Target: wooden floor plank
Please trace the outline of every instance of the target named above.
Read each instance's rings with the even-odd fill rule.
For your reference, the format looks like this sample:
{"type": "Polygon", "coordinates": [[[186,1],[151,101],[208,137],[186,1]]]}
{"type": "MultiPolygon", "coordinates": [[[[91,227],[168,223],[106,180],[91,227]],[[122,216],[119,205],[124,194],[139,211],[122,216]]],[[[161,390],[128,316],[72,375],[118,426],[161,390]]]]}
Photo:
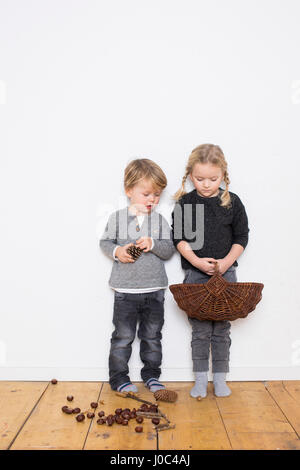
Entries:
{"type": "Polygon", "coordinates": [[[78,406],[83,411],[89,409],[91,401],[97,401],[102,384],[95,382],[91,383],[87,382],[59,382],[55,385],[50,384],[43,396],[11,447],[12,450],[20,449],[25,450],[49,450],[53,449],[64,450],[79,450],[83,448],[90,424],[90,420],[86,419],[82,422],[77,422],[74,414],[68,415],[61,411],[62,406],[67,405],[73,408],[78,406]],[[66,397],[73,394],[74,398],[73,402],[68,402],[66,397]]]}
{"type": "Polygon", "coordinates": [[[190,390],[193,385],[191,382],[165,383],[166,387],[178,393],[178,400],[174,403],[166,403],[160,402],[160,406],[173,424],[177,425],[175,429],[160,432],[158,436],[158,442],[159,450],[213,450],[217,449],[222,450],[230,450],[231,446],[224,427],[212,390],[211,383],[208,387],[208,396],[200,401],[198,401],[190,396],[190,390]]]}
{"type": "Polygon", "coordinates": [[[272,432],[254,432],[250,433],[246,432],[235,432],[233,431],[230,435],[235,447],[235,449],[240,450],[300,450],[300,441],[297,436],[294,432],[289,433],[289,432],[280,433],[272,432]]]}
{"type": "Polygon", "coordinates": [[[270,394],[276,402],[299,437],[300,435],[300,381],[275,381],[273,382],[267,382],[266,387],[270,394]]]}
{"type": "Polygon", "coordinates": [[[2,450],[7,449],[30,414],[35,405],[47,387],[49,382],[29,382],[7,381],[0,381],[0,449],[2,450]]]}
{"type": "Polygon", "coordinates": [[[240,383],[229,383],[232,393],[229,397],[217,398],[218,406],[230,440],[234,449],[241,450],[262,448],[268,450],[279,448],[289,449],[298,448],[299,442],[298,437],[290,424],[280,409],[269,394],[262,382],[244,382],[240,383]]]}
{"type": "MultiPolygon", "coordinates": [[[[157,450],[157,441],[156,432],[152,429],[153,425],[150,420],[144,420],[142,433],[136,433],[135,428],[139,424],[134,420],[130,420],[127,426],[118,425],[116,423],[111,426],[97,424],[98,415],[93,421],[84,448],[86,450],[157,450]]],[[[105,411],[105,415],[114,414],[116,408],[134,408],[138,409],[142,403],[132,399],[117,396],[111,389],[109,384],[105,383],[101,392],[100,400],[104,400],[104,405],[100,405],[99,410],[105,411]]],[[[143,399],[155,403],[154,395],[138,382],[137,386],[140,392],[138,396],[143,399]]]]}

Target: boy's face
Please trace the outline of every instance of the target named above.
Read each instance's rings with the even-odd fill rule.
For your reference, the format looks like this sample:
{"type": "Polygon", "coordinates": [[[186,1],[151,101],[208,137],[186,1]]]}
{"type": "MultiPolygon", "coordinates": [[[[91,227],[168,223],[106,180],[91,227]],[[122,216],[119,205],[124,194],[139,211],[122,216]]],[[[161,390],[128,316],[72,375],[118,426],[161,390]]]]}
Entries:
{"type": "Polygon", "coordinates": [[[138,215],[141,214],[147,214],[151,212],[159,202],[162,190],[155,188],[150,180],[143,179],[137,183],[134,187],[126,191],[125,190],[126,194],[130,200],[131,206],[134,206],[138,215]]]}
{"type": "Polygon", "coordinates": [[[217,195],[219,191],[219,187],[222,181],[223,177],[223,173],[220,167],[219,167],[210,163],[201,164],[203,163],[196,163],[190,175],[190,178],[197,192],[200,196],[207,197],[213,197],[217,195]]]}

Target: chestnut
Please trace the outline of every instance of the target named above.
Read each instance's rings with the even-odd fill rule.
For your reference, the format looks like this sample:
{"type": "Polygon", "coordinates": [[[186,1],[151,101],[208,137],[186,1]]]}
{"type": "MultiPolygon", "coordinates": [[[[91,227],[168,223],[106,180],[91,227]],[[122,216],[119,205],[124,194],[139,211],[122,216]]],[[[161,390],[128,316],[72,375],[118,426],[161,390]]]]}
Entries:
{"type": "Polygon", "coordinates": [[[128,425],[128,420],[124,419],[122,425],[128,425]]]}
{"type": "Polygon", "coordinates": [[[66,414],[72,414],[73,413],[73,409],[69,408],[66,408],[65,411],[66,414]]]}
{"type": "Polygon", "coordinates": [[[57,379],[52,379],[51,382],[53,384],[57,384],[57,379]]]}
{"type": "Polygon", "coordinates": [[[91,402],[90,406],[92,406],[90,407],[96,409],[98,407],[98,403],[96,402],[91,402]]]}
{"type": "Polygon", "coordinates": [[[67,400],[70,401],[72,401],[74,397],[72,395],[68,395],[70,396],[67,396],[67,400]]]}
{"type": "Polygon", "coordinates": [[[120,415],[122,412],[123,411],[122,408],[119,408],[115,410],[115,414],[118,415],[120,415]]]}
{"type": "Polygon", "coordinates": [[[89,418],[90,419],[95,417],[95,414],[91,412],[88,412],[87,414],[87,418],[89,418]]]}
{"type": "Polygon", "coordinates": [[[158,425],[160,423],[160,419],[158,418],[154,418],[153,417],[152,422],[154,425],[158,425]]]}
{"type": "Polygon", "coordinates": [[[68,409],[68,406],[63,406],[62,409],[63,412],[67,411],[65,410],[68,409]]]}
{"type": "Polygon", "coordinates": [[[156,405],[151,405],[149,409],[149,411],[153,413],[157,413],[158,411],[158,406],[156,405]]]}
{"type": "Polygon", "coordinates": [[[99,413],[98,411],[98,416],[100,417],[105,416],[105,412],[104,411],[100,411],[99,413]]]}
{"type": "Polygon", "coordinates": [[[85,415],[83,414],[78,414],[80,415],[76,416],[76,420],[79,422],[80,422],[84,421],[85,417],[85,415]]]}
{"type": "Polygon", "coordinates": [[[79,408],[74,408],[73,411],[74,414],[77,414],[81,412],[81,409],[79,408]]]}
{"type": "Polygon", "coordinates": [[[137,433],[141,433],[143,431],[143,427],[141,426],[137,426],[136,428],[135,426],[135,430],[137,433]]]}
{"type": "Polygon", "coordinates": [[[144,419],[143,418],[142,416],[138,416],[136,419],[136,422],[140,424],[142,423],[144,419]]]}
{"type": "Polygon", "coordinates": [[[105,424],[105,420],[104,420],[100,418],[100,419],[97,420],[97,424],[101,425],[104,424],[105,424]]]}

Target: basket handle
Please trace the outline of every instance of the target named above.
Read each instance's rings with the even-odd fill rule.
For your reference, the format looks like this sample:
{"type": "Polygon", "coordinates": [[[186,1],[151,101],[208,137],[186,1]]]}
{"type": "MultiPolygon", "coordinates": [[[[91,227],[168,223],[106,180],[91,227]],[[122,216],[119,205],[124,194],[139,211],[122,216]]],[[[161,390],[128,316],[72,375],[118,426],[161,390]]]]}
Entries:
{"type": "Polygon", "coordinates": [[[219,266],[217,261],[213,261],[211,262],[215,264],[215,274],[219,272],[219,266]]]}

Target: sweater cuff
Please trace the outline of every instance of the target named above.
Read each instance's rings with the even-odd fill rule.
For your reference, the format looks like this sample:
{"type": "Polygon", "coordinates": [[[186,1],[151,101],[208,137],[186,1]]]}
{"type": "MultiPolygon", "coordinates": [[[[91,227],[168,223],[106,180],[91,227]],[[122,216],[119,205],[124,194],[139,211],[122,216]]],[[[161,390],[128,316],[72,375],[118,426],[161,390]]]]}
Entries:
{"type": "Polygon", "coordinates": [[[245,249],[248,243],[248,238],[242,237],[237,237],[233,239],[232,244],[238,244],[240,245],[245,249]]]}
{"type": "Polygon", "coordinates": [[[118,261],[118,259],[115,255],[116,249],[120,246],[118,245],[114,248],[113,252],[113,256],[114,260],[118,261]]]}

